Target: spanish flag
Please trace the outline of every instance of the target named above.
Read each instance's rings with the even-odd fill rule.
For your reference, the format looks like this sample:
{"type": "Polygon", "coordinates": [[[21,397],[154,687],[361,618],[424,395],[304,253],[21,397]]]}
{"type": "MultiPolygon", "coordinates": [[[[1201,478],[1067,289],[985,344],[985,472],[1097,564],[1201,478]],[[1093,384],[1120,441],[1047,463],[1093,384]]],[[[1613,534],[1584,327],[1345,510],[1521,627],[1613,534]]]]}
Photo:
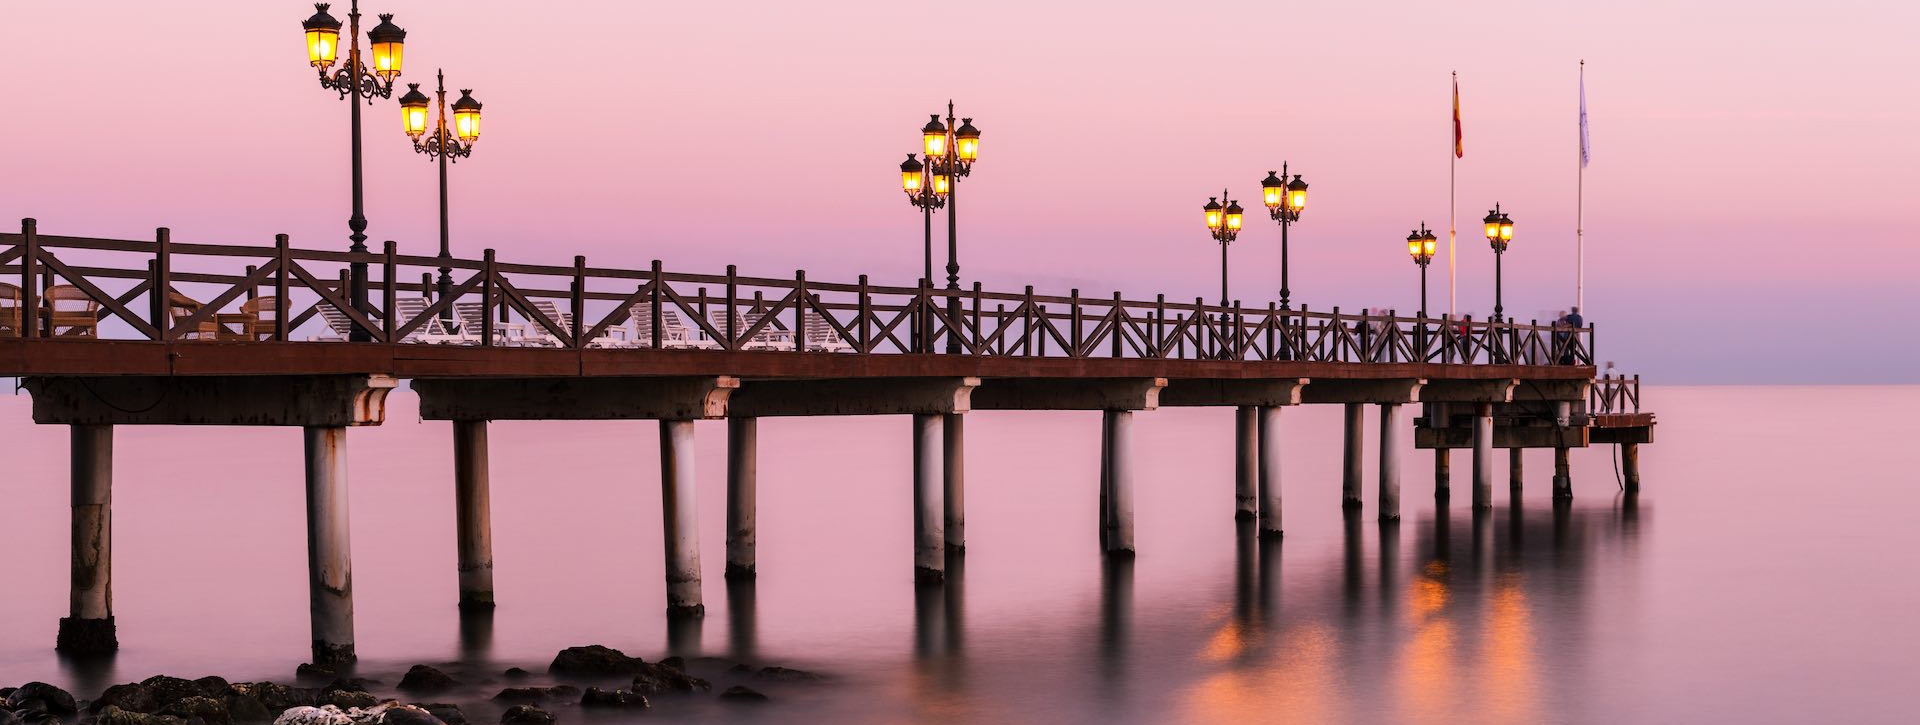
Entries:
{"type": "Polygon", "coordinates": [[[1453,138],[1454,154],[1456,158],[1463,158],[1463,138],[1460,109],[1460,102],[1457,78],[1457,73],[1453,82],[1453,138]]]}

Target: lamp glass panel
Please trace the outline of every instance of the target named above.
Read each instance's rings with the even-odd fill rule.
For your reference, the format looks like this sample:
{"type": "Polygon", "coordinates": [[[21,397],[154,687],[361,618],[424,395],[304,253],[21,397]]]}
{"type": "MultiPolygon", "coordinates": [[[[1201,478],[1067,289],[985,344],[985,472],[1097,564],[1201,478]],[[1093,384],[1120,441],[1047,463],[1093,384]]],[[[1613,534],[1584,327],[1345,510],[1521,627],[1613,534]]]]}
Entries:
{"type": "Polygon", "coordinates": [[[956,152],[959,159],[966,161],[973,161],[977,159],[978,145],[978,139],[974,138],[961,138],[956,140],[956,152]]]}
{"type": "Polygon", "coordinates": [[[418,106],[403,106],[403,120],[405,132],[410,136],[420,136],[425,132],[428,122],[429,110],[425,105],[418,106]]]}
{"type": "Polygon", "coordinates": [[[922,186],[922,172],[916,171],[907,171],[902,173],[903,190],[909,193],[915,193],[919,192],[922,186]]]}
{"type": "Polygon", "coordinates": [[[470,142],[477,140],[480,134],[481,120],[479,112],[470,110],[455,111],[454,122],[456,135],[463,141],[470,142]]]}
{"type": "Polygon", "coordinates": [[[945,133],[939,134],[924,134],[924,147],[925,155],[930,158],[940,158],[946,156],[947,140],[945,133]]]}
{"type": "Polygon", "coordinates": [[[310,63],[319,68],[327,68],[332,66],[336,60],[338,35],[338,30],[316,30],[306,30],[306,38],[309,55],[310,63]]]}
{"type": "Polygon", "coordinates": [[[401,42],[372,43],[372,52],[373,56],[372,69],[383,78],[391,78],[400,74],[402,58],[403,46],[401,42]]]}

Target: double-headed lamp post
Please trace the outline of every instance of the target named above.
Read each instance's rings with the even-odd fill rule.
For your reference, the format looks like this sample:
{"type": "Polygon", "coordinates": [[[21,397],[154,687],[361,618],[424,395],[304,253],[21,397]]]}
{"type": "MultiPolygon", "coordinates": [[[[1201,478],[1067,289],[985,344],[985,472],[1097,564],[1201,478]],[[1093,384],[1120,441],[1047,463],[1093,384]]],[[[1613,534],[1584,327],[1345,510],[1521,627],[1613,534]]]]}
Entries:
{"type": "Polygon", "coordinates": [[[1423,319],[1427,314],[1427,269],[1436,252],[1436,237],[1422,222],[1419,228],[1411,232],[1407,238],[1407,249],[1414,263],[1420,268],[1420,300],[1419,314],[1423,319]]]}
{"type": "MultiPolygon", "coordinates": [[[[900,166],[903,190],[911,204],[922,211],[924,228],[924,269],[922,279],[930,285],[933,278],[932,213],[945,206],[947,196],[952,188],[952,177],[931,168],[916,158],[916,154],[908,154],[906,159],[900,166]]],[[[923,351],[924,345],[918,338],[925,333],[925,326],[916,324],[910,337],[914,342],[915,351],[923,351]]]]}
{"type": "Polygon", "coordinates": [[[1306,206],[1308,185],[1296,174],[1288,181],[1287,165],[1283,161],[1283,169],[1277,173],[1272,171],[1262,182],[1264,204],[1269,208],[1271,218],[1280,224],[1282,231],[1281,280],[1279,305],[1281,309],[1290,309],[1289,264],[1289,253],[1288,234],[1291,224],[1298,221],[1306,206]]]}
{"type": "MultiPolygon", "coordinates": [[[[438,161],[439,195],[440,268],[437,283],[437,299],[444,300],[450,296],[452,284],[450,261],[447,164],[470,155],[480,133],[480,116],[482,104],[470,96],[472,89],[461,89],[461,96],[453,103],[451,125],[448,116],[443,72],[436,71],[436,98],[431,100],[419,90],[419,84],[409,84],[409,91],[400,98],[405,133],[410,137],[416,151],[438,161]],[[432,134],[428,135],[429,105],[437,105],[432,134]]],[[[440,317],[446,325],[452,325],[452,309],[450,305],[441,310],[440,317]]]]}
{"type": "MultiPolygon", "coordinates": [[[[978,156],[980,133],[969,118],[955,119],[954,104],[950,100],[945,123],[937,114],[930,114],[930,120],[921,130],[923,150],[928,171],[932,173],[937,185],[944,176],[946,186],[944,198],[948,216],[947,283],[949,318],[958,322],[961,315],[959,276],[960,267],[957,261],[957,181],[970,175],[971,167],[978,156]]],[[[962,350],[961,338],[956,327],[947,337],[946,353],[957,354],[962,350]]],[[[931,247],[929,222],[928,278],[931,282],[931,247]]]]}
{"type": "Polygon", "coordinates": [[[1225,308],[1230,306],[1228,279],[1228,247],[1236,238],[1242,227],[1243,210],[1238,202],[1227,197],[1228,191],[1224,189],[1220,197],[1210,197],[1208,202],[1203,208],[1205,223],[1211,237],[1220,244],[1222,265],[1221,270],[1221,306],[1225,308]],[[1225,207],[1219,201],[1223,199],[1227,200],[1225,207]]]}
{"type": "Polygon", "coordinates": [[[1496,257],[1496,302],[1492,319],[1497,322],[1503,319],[1502,289],[1502,271],[1501,260],[1514,236],[1513,222],[1508,214],[1504,213],[1497,204],[1483,220],[1486,236],[1496,257]]]}
{"type": "MultiPolygon", "coordinates": [[[[350,99],[351,153],[351,181],[350,252],[360,254],[368,251],[365,244],[367,221],[364,215],[362,171],[360,101],[391,97],[395,78],[400,74],[405,31],[391,23],[392,14],[379,14],[380,22],[367,33],[373,60],[370,69],[363,59],[359,41],[360,14],[357,9],[357,0],[352,1],[349,14],[349,40],[346,64],[337,71],[332,70],[338,54],[341,23],[327,12],[329,3],[316,3],[316,13],[303,23],[310,64],[317,70],[321,87],[338,92],[341,99],[350,99]]],[[[353,306],[364,313],[372,312],[368,298],[368,264],[364,261],[351,262],[350,296],[353,306]]],[[[358,341],[370,340],[368,333],[356,326],[348,339],[358,341]]]]}

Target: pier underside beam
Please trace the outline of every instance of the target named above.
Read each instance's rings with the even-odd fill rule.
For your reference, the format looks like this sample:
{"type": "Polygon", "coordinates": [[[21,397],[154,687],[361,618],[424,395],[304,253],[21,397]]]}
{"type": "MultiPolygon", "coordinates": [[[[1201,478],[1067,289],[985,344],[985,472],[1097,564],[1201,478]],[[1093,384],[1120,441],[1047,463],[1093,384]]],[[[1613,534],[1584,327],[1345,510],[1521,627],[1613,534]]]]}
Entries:
{"type": "Polygon", "coordinates": [[[1492,403],[1506,403],[1511,401],[1521,381],[1516,378],[1478,380],[1448,379],[1430,379],[1420,390],[1419,396],[1422,402],[1492,403]]]}
{"type": "Polygon", "coordinates": [[[384,401],[397,380],[386,375],[325,375],[321,376],[29,377],[23,382],[32,395],[34,422],[44,424],[111,425],[251,425],[274,426],[352,426],[379,425],[384,419],[384,401]]]}
{"type": "Polygon", "coordinates": [[[1578,403],[1587,401],[1592,381],[1585,379],[1551,380],[1519,379],[1511,397],[1512,402],[1548,401],[1553,402],[1578,403]]]}
{"type": "Polygon", "coordinates": [[[729,414],[729,398],[741,384],[738,378],[723,375],[675,377],[435,378],[413,380],[412,387],[420,398],[420,416],[430,420],[617,420],[640,419],[678,420],[717,419],[729,414]]]}
{"type": "Polygon", "coordinates": [[[59,621],[56,650],[71,655],[97,655],[117,651],[117,640],[112,605],[111,570],[111,493],[113,428],[107,425],[71,425],[71,568],[69,616],[59,621]]]}
{"type": "Polygon", "coordinates": [[[1416,403],[1422,400],[1422,389],[1427,380],[1420,378],[1364,379],[1314,378],[1301,391],[1301,402],[1305,404],[1331,404],[1335,403],[1358,404],[1416,403]]]}
{"type": "Polygon", "coordinates": [[[1273,379],[1170,379],[1158,396],[1158,405],[1162,407],[1215,406],[1282,406],[1302,404],[1302,391],[1309,383],[1309,378],[1277,378],[1273,379]]]}
{"type": "Polygon", "coordinates": [[[971,409],[970,401],[981,381],[971,377],[882,377],[869,378],[746,380],[728,402],[728,414],[743,417],[929,414],[964,413],[971,409]]]}
{"type": "Polygon", "coordinates": [[[1168,384],[1167,378],[1007,378],[985,380],[972,394],[972,408],[976,410],[1103,410],[1107,411],[1152,410],[1160,406],[1160,393],[1168,384]]]}

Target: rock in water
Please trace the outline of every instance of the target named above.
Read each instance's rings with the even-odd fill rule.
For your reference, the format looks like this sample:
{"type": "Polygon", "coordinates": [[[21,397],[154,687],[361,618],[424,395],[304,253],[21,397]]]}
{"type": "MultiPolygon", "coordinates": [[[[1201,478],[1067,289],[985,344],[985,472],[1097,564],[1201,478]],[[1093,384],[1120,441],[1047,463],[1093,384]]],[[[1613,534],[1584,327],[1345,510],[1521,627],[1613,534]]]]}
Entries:
{"type": "Polygon", "coordinates": [[[566,676],[591,677],[616,677],[630,675],[645,664],[643,660],[628,656],[618,650],[598,645],[590,645],[578,647],[570,647],[559,652],[548,668],[550,674],[566,676]]]}
{"type": "Polygon", "coordinates": [[[769,698],[764,694],[750,688],[736,685],[725,690],[719,695],[720,699],[731,702],[748,703],[761,703],[768,702],[769,698]]]}
{"type": "Polygon", "coordinates": [[[274,720],[273,725],[351,725],[351,719],[337,707],[330,705],[316,707],[312,706],[301,706],[288,709],[274,720]]]}
{"type": "Polygon", "coordinates": [[[156,675],[141,682],[152,694],[157,703],[163,708],[184,698],[203,694],[199,685],[192,681],[181,678],[160,675],[156,675]]]}
{"type": "Polygon", "coordinates": [[[150,689],[139,683],[127,683],[110,686],[90,704],[88,710],[98,713],[110,705],[126,712],[143,714],[152,713],[158,710],[160,705],[150,689]]]}
{"type": "Polygon", "coordinates": [[[631,683],[632,691],[645,695],[653,695],[672,692],[688,693],[695,692],[706,692],[711,690],[711,684],[703,679],[690,676],[678,669],[659,664],[642,664],[631,683]]]}
{"type": "Polygon", "coordinates": [[[580,696],[580,690],[576,687],[564,685],[545,687],[524,687],[503,689],[492,698],[495,702],[530,704],[550,702],[570,701],[580,696]]]}
{"type": "Polygon", "coordinates": [[[782,682],[809,681],[815,681],[823,679],[821,675],[807,671],[777,666],[767,666],[755,672],[752,676],[757,679],[782,682]]]}
{"type": "Polygon", "coordinates": [[[95,725],[183,725],[184,721],[177,717],[166,715],[158,715],[132,712],[121,709],[115,706],[109,705],[101,708],[95,716],[93,721],[95,725]]]}
{"type": "Polygon", "coordinates": [[[517,705],[504,712],[501,718],[501,725],[552,725],[555,721],[554,715],[538,707],[530,705],[517,705]]]}
{"type": "Polygon", "coordinates": [[[428,665],[420,664],[412,667],[399,682],[398,688],[405,691],[421,693],[432,693],[443,692],[456,686],[456,681],[441,671],[428,665]]]}
{"type": "Polygon", "coordinates": [[[232,690],[229,682],[223,678],[216,676],[208,676],[194,680],[193,684],[197,687],[202,695],[216,699],[222,699],[232,690]]]}
{"type": "Polygon", "coordinates": [[[273,714],[259,698],[236,690],[229,693],[223,700],[232,721],[236,723],[264,723],[272,720],[273,714]]]}
{"type": "MultiPolygon", "coordinates": [[[[258,682],[256,683],[236,683],[232,687],[236,695],[249,696],[256,699],[271,713],[284,711],[294,707],[315,705],[318,692],[304,688],[295,688],[271,682],[258,682]]],[[[229,703],[230,711],[234,707],[229,703]]]]}
{"type": "Polygon", "coordinates": [[[583,707],[592,708],[647,708],[651,705],[645,696],[626,690],[603,690],[599,688],[588,688],[582,697],[580,702],[583,707]]]}
{"type": "Polygon", "coordinates": [[[372,694],[362,691],[340,690],[332,690],[322,694],[320,701],[326,704],[332,705],[343,710],[357,708],[369,708],[375,706],[379,700],[372,694]]]}
{"type": "Polygon", "coordinates": [[[296,667],[296,680],[329,681],[337,676],[337,671],[328,666],[310,663],[304,663],[296,667]]]}
{"type": "Polygon", "coordinates": [[[428,703],[420,706],[447,725],[467,725],[469,721],[458,706],[445,703],[428,703]]]}
{"type": "Polygon", "coordinates": [[[447,725],[437,717],[424,708],[411,705],[394,705],[389,707],[382,713],[378,722],[379,725],[447,725]]]}
{"type": "Polygon", "coordinates": [[[510,667],[502,673],[506,678],[516,680],[525,679],[531,675],[527,670],[519,667],[510,667]]]}
{"type": "Polygon", "coordinates": [[[15,689],[7,695],[5,702],[6,708],[12,710],[24,720],[33,719],[26,716],[30,712],[37,712],[56,717],[69,717],[75,715],[78,711],[73,697],[65,691],[44,682],[30,682],[15,689]]]}
{"type": "Polygon", "coordinates": [[[209,725],[229,725],[232,721],[223,702],[203,695],[192,695],[175,701],[162,707],[159,714],[175,716],[190,721],[196,717],[209,725]]]}

